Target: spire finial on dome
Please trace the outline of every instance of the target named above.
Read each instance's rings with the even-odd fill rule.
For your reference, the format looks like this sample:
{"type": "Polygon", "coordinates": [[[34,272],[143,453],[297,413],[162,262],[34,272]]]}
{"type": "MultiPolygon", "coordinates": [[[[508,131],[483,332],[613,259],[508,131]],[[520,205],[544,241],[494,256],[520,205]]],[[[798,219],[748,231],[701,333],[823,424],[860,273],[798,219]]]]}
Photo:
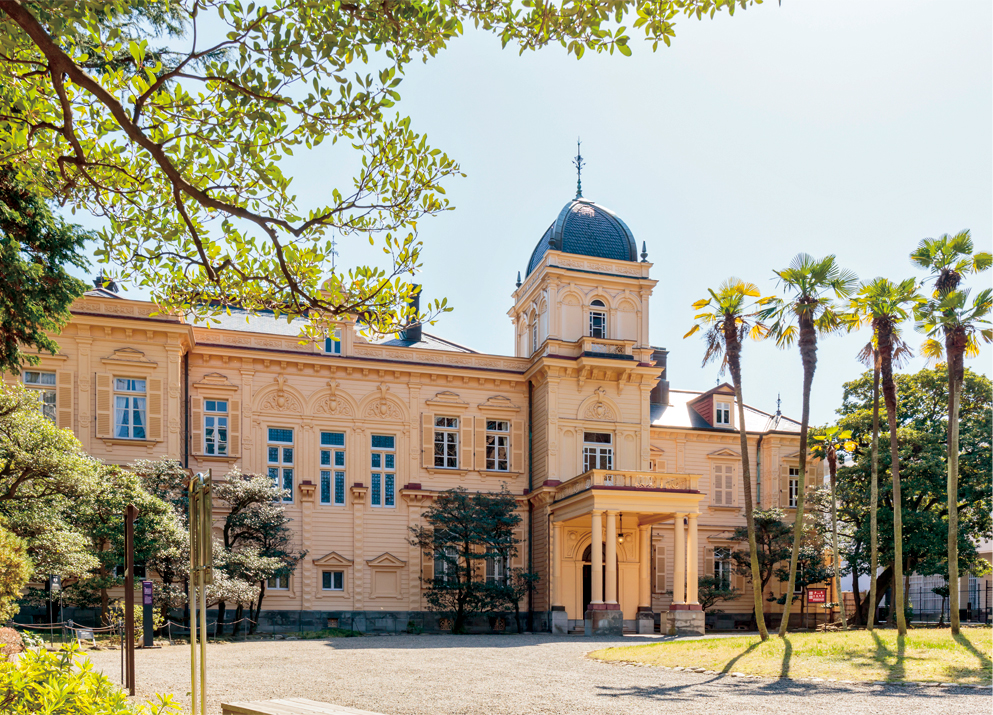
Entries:
{"type": "Polygon", "coordinates": [[[519,288],[522,284],[520,271],[518,271],[517,274],[516,287],[519,288]]]}
{"type": "Polygon", "coordinates": [[[641,258],[643,263],[647,262],[647,248],[646,243],[644,240],[643,243],[641,254],[641,258]]]}
{"type": "Polygon", "coordinates": [[[582,194],[581,179],[581,171],[585,163],[581,155],[581,139],[577,137],[577,156],[574,158],[573,163],[577,170],[577,188],[576,199],[583,198],[582,194]]]}

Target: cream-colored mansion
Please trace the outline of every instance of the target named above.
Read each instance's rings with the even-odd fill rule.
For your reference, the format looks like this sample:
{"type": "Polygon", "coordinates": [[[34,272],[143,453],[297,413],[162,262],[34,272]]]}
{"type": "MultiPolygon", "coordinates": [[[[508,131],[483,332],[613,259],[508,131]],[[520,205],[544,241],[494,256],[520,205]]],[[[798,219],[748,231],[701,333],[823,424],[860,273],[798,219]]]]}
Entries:
{"type": "MultiPolygon", "coordinates": [[[[409,531],[438,492],[458,486],[487,492],[505,486],[519,498],[522,547],[514,566],[528,566],[542,577],[528,604],[538,629],[607,631],[677,627],[688,632],[703,628],[696,586],[700,574],[730,575],[730,534],[744,522],[737,412],[729,385],[702,393],[671,388],[665,372],[666,350],[652,347],[648,331],[650,300],[656,281],[629,228],[611,211],[582,198],[568,202],[536,246],[508,313],[516,334],[513,357],[481,354],[412,327],[397,339],[373,344],[360,336],[353,322],[341,322],[338,335],[319,345],[299,342],[299,324],[237,312],[210,328],[156,313],[155,305],[96,288],[74,304],[72,322],[58,339],[62,352],[23,372],[23,384],[40,391],[57,425],[72,429],[89,453],[114,464],[159,457],[176,458],[191,469],[221,475],[233,468],[269,475],[290,492],[286,505],[305,557],[291,577],[271,583],[265,600],[268,614],[345,619],[358,628],[403,628],[411,618],[433,628],[438,617],[427,613],[420,580],[431,577],[434,562],[409,543],[409,531]]],[[[799,424],[784,417],[746,406],[754,494],[759,505],[789,508],[795,496],[799,424]]],[[[753,602],[749,593],[719,607],[747,623],[753,602]]]]}

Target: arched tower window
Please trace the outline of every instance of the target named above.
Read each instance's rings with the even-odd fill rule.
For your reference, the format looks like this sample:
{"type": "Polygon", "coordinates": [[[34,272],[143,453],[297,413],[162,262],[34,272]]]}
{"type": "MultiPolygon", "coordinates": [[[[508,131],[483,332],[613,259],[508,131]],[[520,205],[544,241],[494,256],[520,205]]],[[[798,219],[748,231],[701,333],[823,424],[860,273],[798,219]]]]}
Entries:
{"type": "Polygon", "coordinates": [[[538,321],[538,317],[537,313],[532,313],[531,320],[531,344],[532,342],[531,350],[532,354],[536,352],[539,344],[538,321]]]}
{"type": "Polygon", "coordinates": [[[603,301],[597,299],[592,301],[589,316],[589,337],[607,339],[607,315],[603,301]]]}

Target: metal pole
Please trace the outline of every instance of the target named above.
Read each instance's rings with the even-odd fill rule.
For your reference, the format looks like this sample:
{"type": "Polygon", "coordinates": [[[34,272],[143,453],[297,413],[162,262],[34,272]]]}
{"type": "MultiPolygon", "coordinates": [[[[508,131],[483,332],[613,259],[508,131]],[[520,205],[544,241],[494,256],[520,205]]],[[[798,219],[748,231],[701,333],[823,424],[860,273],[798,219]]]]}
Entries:
{"type": "Polygon", "coordinates": [[[126,560],[125,593],[125,643],[127,650],[127,686],[131,696],[135,695],[135,685],[134,626],[134,521],[137,515],[136,507],[129,504],[126,509],[125,518],[125,538],[126,560]]]}
{"type": "Polygon", "coordinates": [[[188,579],[188,587],[189,633],[191,652],[191,715],[197,715],[198,692],[197,675],[197,639],[196,635],[197,621],[197,605],[196,582],[197,567],[196,518],[196,507],[195,482],[191,478],[189,490],[189,525],[190,547],[190,569],[188,579]]]}

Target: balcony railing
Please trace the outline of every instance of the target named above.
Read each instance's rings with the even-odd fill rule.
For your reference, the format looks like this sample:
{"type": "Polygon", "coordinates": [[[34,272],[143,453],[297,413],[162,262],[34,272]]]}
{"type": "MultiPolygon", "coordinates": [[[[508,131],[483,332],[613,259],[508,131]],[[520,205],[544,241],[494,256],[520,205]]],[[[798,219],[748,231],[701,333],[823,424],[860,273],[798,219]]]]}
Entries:
{"type": "Polygon", "coordinates": [[[620,489],[691,491],[696,490],[700,475],[670,474],[636,471],[608,470],[592,470],[564,482],[558,486],[556,494],[557,499],[562,499],[595,487],[621,488],[620,489]]]}

